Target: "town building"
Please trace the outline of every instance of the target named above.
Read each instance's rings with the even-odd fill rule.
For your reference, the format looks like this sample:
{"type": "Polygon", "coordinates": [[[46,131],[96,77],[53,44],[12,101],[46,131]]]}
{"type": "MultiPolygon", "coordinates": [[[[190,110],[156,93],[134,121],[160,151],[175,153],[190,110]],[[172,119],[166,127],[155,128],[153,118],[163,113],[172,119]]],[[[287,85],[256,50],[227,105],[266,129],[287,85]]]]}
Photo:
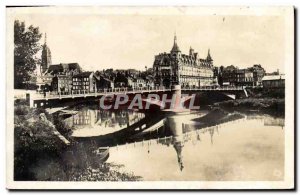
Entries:
{"type": "Polygon", "coordinates": [[[72,76],[73,76],[82,72],[82,70],[78,63],[68,63],[52,64],[51,56],[51,52],[50,49],[47,44],[47,38],[45,33],[45,41],[42,47],[41,64],[40,68],[40,72],[36,74],[36,85],[38,85],[38,91],[44,91],[47,87],[47,91],[49,90],[54,92],[61,93],[61,92],[70,93],[72,88],[72,76]]]}
{"type": "Polygon", "coordinates": [[[155,84],[160,86],[169,87],[174,84],[178,84],[184,87],[194,87],[207,86],[212,85],[213,81],[213,60],[210,54],[210,52],[208,49],[208,56],[204,59],[198,57],[198,53],[194,52],[195,51],[191,47],[188,55],[182,53],[177,44],[176,34],[174,38],[174,43],[170,53],[161,53],[155,56],[153,67],[154,74],[155,80],[155,84]]]}
{"type": "Polygon", "coordinates": [[[265,74],[265,70],[263,69],[261,65],[254,65],[251,67],[243,69],[239,69],[239,68],[233,65],[232,65],[225,67],[221,66],[218,70],[219,71],[215,70],[215,75],[217,74],[219,84],[224,86],[228,85],[235,86],[244,86],[253,87],[262,86],[262,78],[263,78],[265,74]]]}
{"type": "Polygon", "coordinates": [[[219,74],[221,78],[218,80],[221,81],[220,85],[226,85],[224,86],[229,85],[236,85],[237,82],[236,77],[237,79],[236,74],[236,72],[238,68],[233,65],[232,65],[225,67],[221,66],[220,69],[220,70],[219,74]]]}
{"type": "Polygon", "coordinates": [[[132,87],[133,83],[132,78],[130,76],[123,72],[118,72],[116,75],[116,77],[114,81],[114,85],[116,88],[127,87],[132,87]]]}
{"type": "Polygon", "coordinates": [[[107,78],[102,75],[95,76],[96,78],[96,82],[97,90],[102,89],[113,89],[114,87],[114,81],[111,80],[107,78]]]}
{"type": "Polygon", "coordinates": [[[70,94],[72,89],[72,76],[70,75],[59,75],[61,74],[54,76],[52,80],[51,87],[52,85],[52,91],[57,92],[59,94],[70,94]]]}
{"type": "Polygon", "coordinates": [[[254,86],[262,86],[262,80],[266,73],[265,69],[259,64],[254,64],[256,65],[252,65],[254,66],[249,68],[248,69],[253,72],[253,76],[254,86]]]}
{"type": "Polygon", "coordinates": [[[263,77],[262,82],[263,88],[284,88],[285,86],[285,75],[268,75],[263,77]]]}
{"type": "Polygon", "coordinates": [[[132,87],[136,89],[137,88],[144,88],[148,85],[145,84],[147,84],[145,80],[143,78],[139,77],[134,77],[136,78],[132,78],[133,84],[133,86],[132,87]]]}
{"type": "Polygon", "coordinates": [[[247,69],[237,69],[235,73],[236,78],[235,79],[235,85],[238,86],[254,86],[254,81],[253,72],[247,69]]]}
{"type": "Polygon", "coordinates": [[[52,77],[51,82],[51,88],[54,93],[62,94],[62,93],[66,94],[70,94],[72,89],[72,77],[77,74],[81,73],[81,68],[78,63],[62,63],[60,64],[50,65],[47,70],[46,70],[44,75],[50,77],[48,78],[52,77]]]}
{"type": "Polygon", "coordinates": [[[97,90],[96,85],[96,77],[95,77],[93,72],[84,72],[77,74],[72,77],[72,89],[73,93],[89,93],[94,92],[97,90]]]}

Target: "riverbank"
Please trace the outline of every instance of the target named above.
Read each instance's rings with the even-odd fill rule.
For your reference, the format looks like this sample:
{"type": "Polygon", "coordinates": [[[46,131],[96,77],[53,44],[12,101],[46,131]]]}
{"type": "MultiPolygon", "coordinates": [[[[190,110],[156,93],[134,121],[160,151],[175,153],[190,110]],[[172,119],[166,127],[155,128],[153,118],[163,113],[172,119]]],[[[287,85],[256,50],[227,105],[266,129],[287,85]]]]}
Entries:
{"type": "Polygon", "coordinates": [[[93,159],[88,154],[92,153],[89,148],[85,148],[76,155],[70,156],[68,151],[71,151],[73,147],[77,147],[78,143],[71,138],[70,133],[71,131],[64,122],[58,115],[54,115],[47,113],[45,109],[39,108],[31,108],[27,106],[25,101],[21,100],[16,100],[14,107],[14,180],[19,181],[104,181],[136,181],[141,180],[141,178],[132,174],[123,172],[119,168],[123,165],[113,165],[105,162],[91,168],[92,162],[85,160],[80,167],[65,162],[65,159],[93,159]]]}
{"type": "Polygon", "coordinates": [[[222,102],[214,103],[213,106],[216,107],[229,111],[238,111],[243,112],[248,114],[251,113],[262,113],[269,114],[275,116],[284,116],[285,114],[285,102],[284,98],[272,98],[268,97],[262,98],[251,97],[243,99],[230,100],[222,102]]]}

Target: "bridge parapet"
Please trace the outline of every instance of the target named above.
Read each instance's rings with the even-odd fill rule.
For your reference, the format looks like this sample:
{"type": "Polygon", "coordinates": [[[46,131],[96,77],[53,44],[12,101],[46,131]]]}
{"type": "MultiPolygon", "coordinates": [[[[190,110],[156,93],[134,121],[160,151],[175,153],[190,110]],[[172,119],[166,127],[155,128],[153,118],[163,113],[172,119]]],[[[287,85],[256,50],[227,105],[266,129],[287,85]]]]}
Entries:
{"type": "MultiPolygon", "coordinates": [[[[40,100],[59,99],[68,98],[89,97],[96,97],[106,95],[126,94],[145,93],[146,93],[168,92],[172,90],[171,88],[159,87],[146,87],[142,88],[122,88],[104,89],[100,89],[96,91],[92,92],[88,92],[87,90],[81,90],[69,92],[48,92],[44,94],[37,93],[35,94],[31,94],[31,95],[30,99],[35,100],[40,100]]],[[[232,91],[245,91],[245,87],[233,87],[225,86],[227,87],[211,86],[203,86],[201,87],[185,87],[181,88],[181,91],[232,91]]]]}

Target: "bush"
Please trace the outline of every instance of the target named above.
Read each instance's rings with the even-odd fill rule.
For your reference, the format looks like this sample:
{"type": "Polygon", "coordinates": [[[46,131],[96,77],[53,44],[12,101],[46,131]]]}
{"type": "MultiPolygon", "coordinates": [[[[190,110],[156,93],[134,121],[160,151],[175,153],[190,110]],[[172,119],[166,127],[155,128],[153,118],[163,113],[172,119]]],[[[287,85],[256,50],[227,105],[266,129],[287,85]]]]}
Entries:
{"type": "Polygon", "coordinates": [[[53,133],[55,127],[50,124],[49,121],[43,121],[38,119],[39,114],[46,111],[42,110],[32,109],[27,106],[20,103],[15,106],[14,129],[14,145],[15,149],[14,158],[14,168],[15,180],[35,180],[34,175],[30,169],[30,168],[34,166],[38,160],[44,156],[49,159],[53,158],[57,158],[60,154],[64,146],[60,139],[53,133]]]}

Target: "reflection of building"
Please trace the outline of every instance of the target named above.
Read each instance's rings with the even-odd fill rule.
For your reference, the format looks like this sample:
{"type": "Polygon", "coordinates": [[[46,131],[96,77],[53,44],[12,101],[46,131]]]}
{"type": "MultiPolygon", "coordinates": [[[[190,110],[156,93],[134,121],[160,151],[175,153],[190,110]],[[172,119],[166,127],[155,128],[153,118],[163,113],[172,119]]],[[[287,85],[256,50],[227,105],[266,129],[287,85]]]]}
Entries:
{"type": "Polygon", "coordinates": [[[202,59],[198,57],[198,53],[195,53],[191,47],[189,54],[190,55],[182,54],[177,44],[177,39],[175,34],[173,47],[170,53],[161,53],[155,56],[155,60],[153,65],[155,80],[155,84],[167,87],[169,87],[174,84],[179,84],[182,86],[187,86],[196,87],[210,85],[213,83],[213,61],[210,55],[210,51],[208,49],[208,54],[206,58],[202,59]]]}
{"type": "Polygon", "coordinates": [[[79,129],[86,126],[90,127],[94,127],[99,126],[104,130],[107,128],[111,128],[118,129],[127,127],[137,122],[146,116],[142,113],[141,113],[125,110],[109,111],[105,110],[87,109],[86,108],[80,110],[75,114],[71,117],[66,119],[65,120],[69,127],[75,126],[78,130],[79,129]]]}
{"type": "Polygon", "coordinates": [[[95,110],[88,109],[84,109],[80,111],[77,114],[73,115],[72,119],[73,125],[78,126],[84,126],[88,125],[91,126],[95,125],[98,121],[99,120],[98,116],[98,112],[95,110]]]}

